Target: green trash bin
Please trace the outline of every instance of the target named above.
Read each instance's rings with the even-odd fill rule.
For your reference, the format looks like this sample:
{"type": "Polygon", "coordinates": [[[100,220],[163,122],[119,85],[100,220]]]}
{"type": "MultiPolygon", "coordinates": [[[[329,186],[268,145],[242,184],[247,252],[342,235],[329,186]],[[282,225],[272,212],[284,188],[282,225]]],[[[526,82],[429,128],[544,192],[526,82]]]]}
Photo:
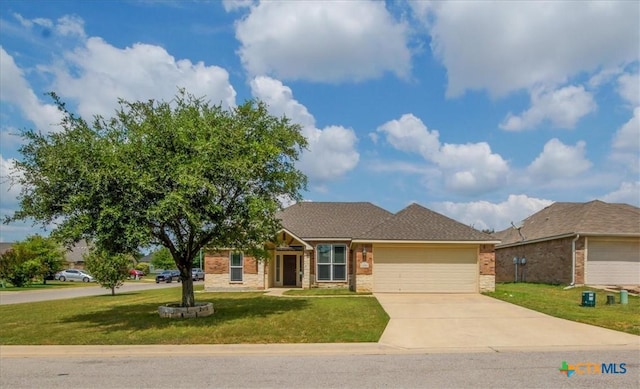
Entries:
{"type": "Polygon", "coordinates": [[[620,304],[628,304],[628,291],[626,290],[621,290],[620,293],[620,304]]]}
{"type": "Polygon", "coordinates": [[[582,294],[582,304],[580,304],[584,307],[595,307],[596,303],[596,296],[595,292],[591,291],[583,291],[582,294]]]}

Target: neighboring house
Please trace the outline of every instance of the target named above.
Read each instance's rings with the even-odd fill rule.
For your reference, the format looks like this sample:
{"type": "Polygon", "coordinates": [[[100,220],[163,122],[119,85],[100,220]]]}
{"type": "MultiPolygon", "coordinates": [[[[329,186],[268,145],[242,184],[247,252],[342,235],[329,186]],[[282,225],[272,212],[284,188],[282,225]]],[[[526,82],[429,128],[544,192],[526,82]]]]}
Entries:
{"type": "Polygon", "coordinates": [[[493,234],[503,242],[496,246],[496,282],[513,282],[516,278],[516,268],[514,258],[525,258],[527,263],[518,266],[517,281],[566,284],[615,285],[640,285],[640,208],[625,204],[613,204],[596,200],[584,203],[557,202],[526,218],[521,225],[493,234]]]}
{"type": "Polygon", "coordinates": [[[84,269],[85,260],[84,259],[85,255],[89,254],[91,247],[85,240],[81,240],[70,248],[66,250],[65,255],[66,267],[74,269],[84,269]]]}
{"type": "Polygon", "coordinates": [[[10,250],[12,247],[14,243],[15,242],[0,242],[0,255],[1,255],[10,250]]]}
{"type": "Polygon", "coordinates": [[[271,254],[269,261],[261,262],[240,252],[225,250],[216,253],[208,252],[205,256],[205,287],[210,290],[264,289],[274,287],[296,287],[305,289],[315,287],[346,287],[359,292],[407,292],[475,293],[495,290],[494,264],[494,245],[499,242],[491,236],[416,204],[410,205],[395,215],[368,202],[347,203],[341,202],[301,202],[288,207],[278,214],[283,226],[274,242],[265,243],[271,254]]]}

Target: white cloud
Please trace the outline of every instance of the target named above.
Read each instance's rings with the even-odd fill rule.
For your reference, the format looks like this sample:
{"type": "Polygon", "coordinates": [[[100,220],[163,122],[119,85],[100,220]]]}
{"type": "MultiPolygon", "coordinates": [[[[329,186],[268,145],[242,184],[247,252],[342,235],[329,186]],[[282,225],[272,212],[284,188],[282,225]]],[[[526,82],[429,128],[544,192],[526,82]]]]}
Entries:
{"type": "Polygon", "coordinates": [[[486,201],[479,201],[462,203],[446,202],[441,202],[432,204],[433,209],[447,215],[468,225],[472,225],[477,229],[492,229],[499,231],[509,227],[511,222],[517,223],[534,213],[553,203],[551,200],[541,199],[530,197],[522,194],[518,195],[513,194],[508,196],[507,200],[499,203],[493,203],[486,201]]]}
{"type": "Polygon", "coordinates": [[[400,119],[387,122],[380,126],[377,131],[385,134],[388,142],[398,150],[421,154],[426,160],[435,164],[441,171],[440,177],[444,177],[446,187],[458,193],[469,194],[476,194],[493,190],[505,183],[509,168],[507,162],[499,155],[492,152],[490,147],[486,142],[462,144],[440,144],[438,131],[429,129],[420,119],[411,114],[405,114],[400,119]]]}
{"type": "Polygon", "coordinates": [[[433,159],[434,155],[438,152],[440,145],[438,131],[434,130],[429,131],[426,125],[418,118],[411,114],[405,114],[398,120],[392,120],[384,124],[377,129],[378,132],[385,133],[387,141],[394,147],[399,150],[418,153],[427,159],[433,159]]]}
{"type": "Polygon", "coordinates": [[[37,129],[46,132],[53,130],[57,124],[61,122],[62,116],[55,106],[51,104],[45,104],[39,101],[35,94],[25,79],[23,70],[18,67],[12,56],[7,53],[4,48],[0,47],[0,67],[2,70],[0,73],[0,101],[16,105],[21,111],[23,116],[35,124],[37,129]]]}
{"type": "Polygon", "coordinates": [[[487,192],[498,188],[506,183],[509,170],[507,162],[499,155],[492,152],[488,142],[457,144],[444,144],[434,161],[444,170],[445,183],[448,188],[462,194],[475,194],[487,192]]]}
{"type": "Polygon", "coordinates": [[[536,180],[545,181],[573,177],[578,175],[588,170],[593,165],[585,156],[585,147],[586,145],[584,141],[580,141],[574,146],[565,145],[555,137],[546,143],[543,150],[539,156],[528,166],[527,170],[536,180]]]}
{"type": "Polygon", "coordinates": [[[80,38],[84,38],[86,37],[84,29],[84,21],[80,18],[76,16],[66,15],[60,18],[59,18],[55,27],[57,33],[63,36],[76,36],[80,38]]]}
{"type": "Polygon", "coordinates": [[[560,128],[574,128],[577,122],[586,115],[596,110],[597,106],[591,93],[586,91],[583,86],[569,86],[553,91],[544,91],[538,87],[531,92],[531,107],[520,115],[514,115],[509,113],[500,126],[502,129],[516,131],[527,129],[534,128],[547,119],[553,127],[560,128]]]}
{"type": "Polygon", "coordinates": [[[635,182],[623,182],[618,189],[605,195],[600,199],[606,202],[617,203],[625,203],[640,207],[640,180],[635,182]]]}
{"type": "Polygon", "coordinates": [[[640,73],[631,74],[629,73],[623,73],[618,79],[618,92],[623,99],[633,106],[640,106],[640,73]]]}
{"type": "Polygon", "coordinates": [[[66,52],[63,60],[52,67],[55,77],[54,88],[60,96],[75,99],[78,103],[78,112],[86,118],[98,114],[108,117],[112,116],[117,106],[118,97],[128,100],[172,100],[180,86],[197,96],[204,96],[214,104],[221,104],[226,107],[235,106],[236,92],[229,82],[228,71],[216,66],[208,66],[201,62],[193,63],[187,59],[177,60],[161,47],[153,45],[138,43],[124,49],[119,49],[96,37],[87,39],[85,45],[71,52],[66,52]]]}
{"type": "Polygon", "coordinates": [[[447,97],[459,96],[467,90],[487,90],[492,96],[502,96],[519,89],[527,89],[541,85],[557,85],[565,82],[572,76],[582,72],[594,72],[604,68],[611,68],[637,61],[640,42],[638,15],[640,11],[640,3],[632,1],[606,2],[574,2],[568,1],[542,2],[485,2],[452,1],[448,2],[434,2],[418,11],[428,15],[426,25],[432,37],[431,46],[435,56],[446,66],[448,78],[447,97]]]}
{"type": "Polygon", "coordinates": [[[636,173],[640,170],[640,107],[636,107],[633,113],[633,117],[620,128],[615,134],[612,143],[612,159],[624,164],[629,171],[636,173]]]}
{"type": "Polygon", "coordinates": [[[294,99],[291,89],[278,80],[262,76],[253,79],[250,84],[253,96],[258,98],[268,104],[270,112],[275,115],[285,115],[294,122],[302,126],[302,131],[308,141],[308,150],[303,151],[298,166],[316,186],[339,178],[356,167],[359,160],[359,154],[356,149],[357,138],[354,131],[340,126],[331,126],[321,129],[315,128],[315,119],[301,103],[294,99]]]}
{"type": "Polygon", "coordinates": [[[305,128],[303,132],[307,138],[309,143],[308,150],[303,153],[300,159],[299,165],[300,169],[308,175],[311,180],[321,183],[334,180],[341,177],[356,166],[359,160],[359,154],[356,150],[357,138],[353,130],[338,126],[330,126],[321,130],[316,128],[305,128]]]}
{"type": "Polygon", "coordinates": [[[352,1],[336,2],[314,1],[282,1],[278,2],[262,2],[250,8],[250,13],[236,24],[236,37],[242,43],[238,53],[249,75],[271,75],[279,79],[294,80],[301,79],[320,82],[358,81],[382,76],[387,71],[406,78],[410,71],[411,54],[407,46],[408,27],[405,23],[396,21],[386,9],[383,1],[352,1]]]}
{"type": "Polygon", "coordinates": [[[279,116],[285,115],[296,123],[301,125],[303,128],[315,126],[315,118],[308,111],[306,107],[294,99],[292,90],[280,81],[269,77],[259,76],[251,80],[250,84],[253,96],[258,98],[267,103],[271,112],[279,116]]]}

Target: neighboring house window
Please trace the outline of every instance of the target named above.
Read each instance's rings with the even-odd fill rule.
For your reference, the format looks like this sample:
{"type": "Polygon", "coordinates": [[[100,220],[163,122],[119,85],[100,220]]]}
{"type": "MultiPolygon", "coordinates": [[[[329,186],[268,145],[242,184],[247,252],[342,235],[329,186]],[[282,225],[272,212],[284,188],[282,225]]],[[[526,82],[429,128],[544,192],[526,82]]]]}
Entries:
{"type": "Polygon", "coordinates": [[[346,246],[344,245],[321,244],[317,246],[317,281],[346,281],[346,246]]]}
{"type": "Polygon", "coordinates": [[[279,283],[280,281],[280,270],[281,266],[280,261],[280,255],[277,255],[276,258],[276,266],[275,277],[275,281],[279,283]]]}
{"type": "Polygon", "coordinates": [[[243,281],[243,257],[242,253],[232,252],[230,255],[230,281],[243,281]]]}

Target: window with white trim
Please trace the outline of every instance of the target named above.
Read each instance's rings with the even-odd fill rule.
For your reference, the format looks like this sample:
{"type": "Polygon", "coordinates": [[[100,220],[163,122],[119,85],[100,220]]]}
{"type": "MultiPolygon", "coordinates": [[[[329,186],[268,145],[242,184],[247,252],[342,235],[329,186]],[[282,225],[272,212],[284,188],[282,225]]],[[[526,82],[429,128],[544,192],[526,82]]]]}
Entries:
{"type": "Polygon", "coordinates": [[[243,282],[243,254],[239,252],[232,252],[230,255],[230,281],[235,282],[243,282]]]}
{"type": "Polygon", "coordinates": [[[347,255],[346,245],[340,244],[319,244],[316,248],[316,281],[346,281],[347,275],[346,269],[347,255]]]}

